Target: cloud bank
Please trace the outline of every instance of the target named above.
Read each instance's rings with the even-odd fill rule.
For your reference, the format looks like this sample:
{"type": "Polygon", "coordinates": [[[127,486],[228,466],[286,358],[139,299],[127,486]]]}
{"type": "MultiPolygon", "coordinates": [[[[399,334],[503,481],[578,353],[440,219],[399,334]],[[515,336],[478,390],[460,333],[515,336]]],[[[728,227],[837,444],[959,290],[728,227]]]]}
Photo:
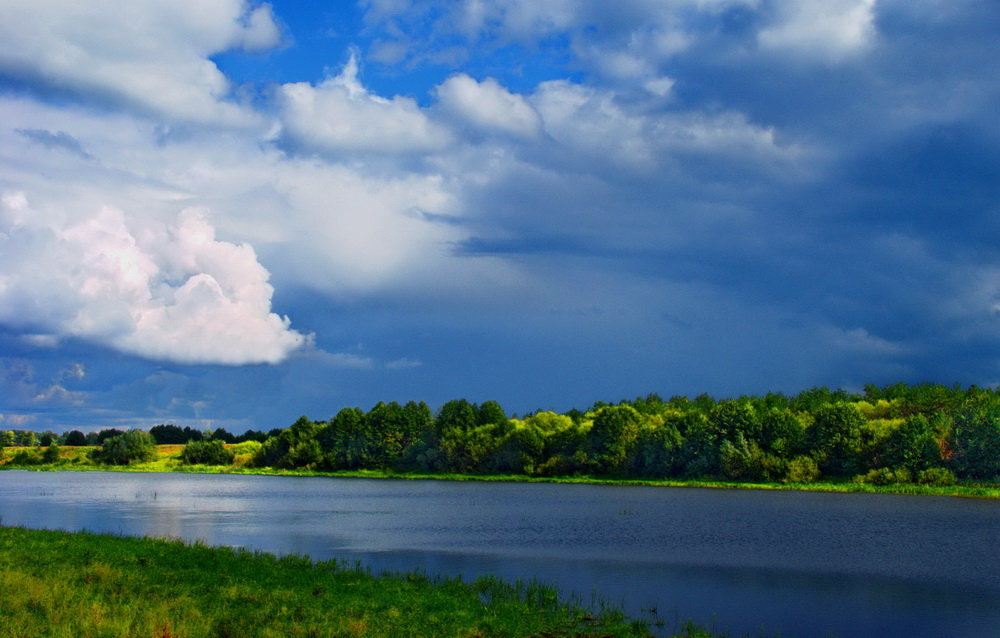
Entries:
{"type": "Polygon", "coordinates": [[[0,191],[6,196],[0,266],[0,357],[30,360],[49,381],[12,395],[24,399],[4,414],[24,414],[44,404],[138,405],[149,414],[233,414],[267,395],[276,415],[287,403],[326,412],[333,401],[397,398],[514,397],[524,410],[557,396],[581,402],[644,390],[741,392],[824,384],[936,380],[987,383],[1000,378],[996,340],[1000,262],[995,253],[1000,91],[985,62],[996,57],[1000,13],[980,3],[889,0],[558,0],[544,3],[507,0],[370,0],[331,8],[313,3],[139,0],[128,5],[1,1],[0,50],[0,191]],[[57,373],[77,360],[87,363],[86,379],[62,379],[57,373]],[[229,363],[207,376],[185,363],[229,363]]]}
{"type": "Polygon", "coordinates": [[[30,331],[91,340],[142,357],[188,363],[244,364],[278,362],[305,343],[305,336],[289,328],[290,321],[270,312],[271,288],[266,270],[258,263],[252,247],[216,241],[213,229],[196,210],[184,210],[172,224],[160,227],[147,224],[133,229],[122,211],[107,207],[71,224],[57,225],[43,211],[33,210],[22,192],[3,193],[0,223],[0,250],[5,256],[5,269],[0,279],[0,322],[30,331]]]}

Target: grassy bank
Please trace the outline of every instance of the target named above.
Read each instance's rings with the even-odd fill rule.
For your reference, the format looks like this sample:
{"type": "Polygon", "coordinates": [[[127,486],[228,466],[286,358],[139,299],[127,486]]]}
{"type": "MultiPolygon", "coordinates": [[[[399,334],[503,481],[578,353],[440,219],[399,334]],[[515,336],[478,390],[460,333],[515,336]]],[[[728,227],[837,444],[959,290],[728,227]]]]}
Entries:
{"type": "Polygon", "coordinates": [[[12,460],[21,448],[6,448],[6,461],[0,461],[0,469],[21,469],[41,471],[61,471],[65,470],[90,471],[217,473],[286,476],[312,476],[358,478],[543,483],[566,483],[612,485],[639,485],[646,486],[813,491],[848,493],[874,493],[949,496],[1000,499],[1000,484],[981,482],[963,482],[948,486],[934,486],[909,483],[886,485],[845,481],[827,481],[811,483],[760,483],[708,480],[654,479],[622,479],[586,476],[560,477],[538,477],[522,475],[482,475],[401,473],[371,470],[327,472],[299,469],[252,468],[245,465],[250,455],[237,455],[235,464],[223,466],[183,465],[179,458],[183,445],[159,445],[157,449],[157,458],[150,462],[124,466],[97,465],[86,459],[91,447],[61,447],[59,461],[45,464],[17,465],[12,460]]]}
{"type": "MultiPolygon", "coordinates": [[[[420,574],[372,575],[357,567],[348,567],[334,561],[316,562],[300,557],[286,557],[163,540],[0,527],[0,637],[81,636],[136,638],[371,636],[485,637],[490,636],[650,636],[648,628],[611,609],[595,613],[559,601],[554,589],[537,585],[509,585],[488,577],[469,584],[453,579],[430,579],[420,574]]],[[[686,636],[708,636],[691,630],[680,633],[686,636]]]]}

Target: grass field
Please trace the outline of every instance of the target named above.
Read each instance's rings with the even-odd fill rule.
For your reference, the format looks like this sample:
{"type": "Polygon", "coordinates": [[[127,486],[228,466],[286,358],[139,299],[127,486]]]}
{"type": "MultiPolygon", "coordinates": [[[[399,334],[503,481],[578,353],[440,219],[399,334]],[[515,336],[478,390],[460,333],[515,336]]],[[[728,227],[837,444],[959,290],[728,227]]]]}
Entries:
{"type": "MultiPolygon", "coordinates": [[[[555,589],[535,584],[509,584],[487,577],[468,584],[455,579],[432,579],[418,573],[373,575],[356,566],[346,566],[335,561],[315,562],[296,556],[285,557],[164,540],[0,527],[0,638],[66,637],[138,638],[379,636],[392,637],[600,637],[651,636],[648,625],[630,620],[614,609],[588,610],[559,600],[555,589]]],[[[680,628],[676,635],[709,636],[692,628],[680,628]]]]}
{"type": "Polygon", "coordinates": [[[246,467],[250,454],[240,452],[240,444],[236,444],[236,463],[224,466],[183,465],[178,458],[184,445],[157,445],[157,458],[151,462],[124,466],[95,465],[87,459],[87,454],[93,447],[60,447],[60,460],[55,464],[17,465],[11,461],[21,448],[5,448],[5,459],[0,460],[0,469],[24,469],[42,471],[56,471],[71,470],[147,472],[220,473],[290,476],[311,476],[413,480],[487,481],[517,482],[574,483],[612,485],[631,485],[736,489],[797,490],[849,493],[874,493],[992,498],[1000,498],[1000,483],[964,482],[950,486],[934,486],[911,484],[878,485],[845,481],[825,481],[813,483],[758,483],[708,480],[656,479],[642,480],[584,476],[562,477],[535,477],[523,475],[485,475],[401,473],[371,470],[326,472],[300,469],[292,470],[246,467]]]}

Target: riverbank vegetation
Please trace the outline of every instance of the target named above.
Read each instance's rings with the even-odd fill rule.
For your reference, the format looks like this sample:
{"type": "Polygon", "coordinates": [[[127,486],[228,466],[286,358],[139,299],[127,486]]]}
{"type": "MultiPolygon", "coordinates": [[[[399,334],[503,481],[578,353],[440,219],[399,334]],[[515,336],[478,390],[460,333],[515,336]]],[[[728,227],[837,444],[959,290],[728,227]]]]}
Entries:
{"type": "MultiPolygon", "coordinates": [[[[431,578],[419,573],[373,575],[361,568],[333,561],[315,562],[299,556],[276,557],[267,554],[163,540],[0,527],[0,638],[48,636],[92,636],[138,638],[369,636],[470,636],[651,636],[647,624],[629,620],[617,609],[599,604],[596,610],[561,601],[553,588],[533,583],[508,584],[488,576],[469,584],[453,578],[431,578]]],[[[678,628],[679,636],[709,636],[691,628],[678,628]]]]}
{"type": "MultiPolygon", "coordinates": [[[[4,456],[9,467],[128,466],[136,469],[193,470],[207,464],[213,471],[462,478],[466,477],[658,484],[808,488],[841,491],[879,491],[1000,496],[1000,393],[990,389],[898,384],[885,387],[867,386],[863,394],[817,388],[790,397],[779,393],[717,401],[710,396],[662,398],[654,395],[560,413],[541,411],[522,416],[509,415],[493,400],[478,405],[464,400],[449,401],[434,413],[425,403],[379,403],[369,410],[345,408],[326,421],[301,417],[288,428],[247,432],[237,437],[223,430],[204,433],[171,425],[156,426],[147,434],[139,431],[64,435],[93,445],[74,455],[65,452],[57,435],[31,433],[39,445],[8,451],[4,456]],[[152,443],[161,443],[160,458],[152,461],[148,451],[152,443]],[[161,444],[173,444],[166,455],[161,444]]],[[[2,434],[9,441],[24,442],[28,435],[13,432],[2,434]]]]}

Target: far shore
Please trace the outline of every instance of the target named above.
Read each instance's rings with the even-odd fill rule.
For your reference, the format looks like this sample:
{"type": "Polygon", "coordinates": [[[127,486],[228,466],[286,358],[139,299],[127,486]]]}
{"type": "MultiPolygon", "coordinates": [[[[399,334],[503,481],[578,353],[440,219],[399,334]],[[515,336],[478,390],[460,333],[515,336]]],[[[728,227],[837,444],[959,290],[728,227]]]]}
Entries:
{"type": "MultiPolygon", "coordinates": [[[[183,445],[159,445],[157,450],[158,458],[152,462],[122,466],[93,464],[86,460],[86,453],[91,447],[61,447],[61,459],[57,463],[25,465],[0,464],[0,470],[57,471],[163,472],[184,473],[379,479],[579,484],[619,486],[646,486],[692,488],[771,490],[945,496],[994,499],[1000,499],[1000,484],[984,482],[963,482],[948,486],[932,486],[908,483],[883,485],[845,481],[821,481],[813,483],[743,482],[706,479],[623,479],[599,476],[579,476],[545,477],[511,474],[503,475],[407,473],[371,470],[345,471],[321,471],[302,469],[251,468],[241,464],[219,466],[182,464],[177,457],[183,445]]],[[[21,448],[6,448],[9,456],[21,448]]]]}

